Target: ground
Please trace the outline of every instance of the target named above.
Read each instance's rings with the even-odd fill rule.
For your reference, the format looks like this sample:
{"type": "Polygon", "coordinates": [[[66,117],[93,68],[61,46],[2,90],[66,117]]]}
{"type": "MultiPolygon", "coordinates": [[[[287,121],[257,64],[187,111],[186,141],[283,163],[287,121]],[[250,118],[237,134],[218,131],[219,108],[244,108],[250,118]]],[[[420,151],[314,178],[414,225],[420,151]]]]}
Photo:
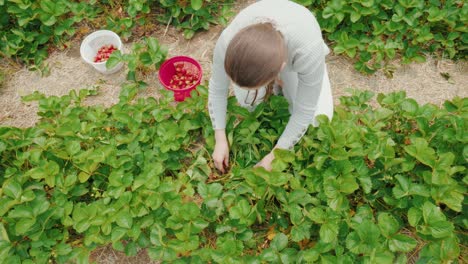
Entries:
{"type": "MultiPolygon", "coordinates": [[[[99,87],[99,95],[88,98],[87,103],[109,106],[117,102],[121,84],[125,81],[125,69],[111,75],[103,75],[97,72],[80,58],[79,49],[80,42],[73,42],[68,49],[53,53],[47,61],[50,69],[50,75],[42,77],[38,71],[30,71],[26,68],[18,68],[12,65],[8,67],[5,83],[0,86],[0,126],[9,126],[26,127],[33,126],[38,119],[36,112],[38,106],[34,103],[21,103],[21,97],[35,91],[39,91],[48,95],[66,95],[70,90],[95,87],[99,87]]],[[[392,62],[396,68],[391,79],[383,72],[379,72],[373,75],[362,75],[354,70],[352,61],[340,56],[330,54],[327,58],[327,65],[335,103],[339,103],[339,96],[345,95],[348,88],[366,89],[379,93],[387,93],[392,91],[405,90],[408,96],[414,98],[420,103],[433,103],[440,106],[445,100],[458,96],[463,97],[468,97],[468,63],[464,61],[456,62],[444,59],[438,60],[428,57],[426,63],[417,63],[406,65],[400,65],[398,61],[392,62]]],[[[212,26],[209,31],[196,34],[192,40],[185,40],[180,32],[173,28],[160,25],[155,30],[152,36],[158,38],[162,44],[169,48],[169,56],[180,55],[188,55],[193,57],[201,63],[204,73],[204,81],[209,80],[213,47],[223,26],[212,26]]],[[[93,252],[91,259],[99,263],[152,263],[143,250],[136,257],[127,257],[122,253],[113,251],[111,246],[105,246],[93,252]]],[[[158,96],[158,90],[162,88],[157,79],[157,72],[155,71],[142,77],[149,85],[147,90],[140,96],[158,96]]],[[[238,10],[253,2],[252,0],[243,0],[237,2],[235,9],[238,10]]],[[[123,43],[126,48],[130,47],[132,43],[123,43]]]]}

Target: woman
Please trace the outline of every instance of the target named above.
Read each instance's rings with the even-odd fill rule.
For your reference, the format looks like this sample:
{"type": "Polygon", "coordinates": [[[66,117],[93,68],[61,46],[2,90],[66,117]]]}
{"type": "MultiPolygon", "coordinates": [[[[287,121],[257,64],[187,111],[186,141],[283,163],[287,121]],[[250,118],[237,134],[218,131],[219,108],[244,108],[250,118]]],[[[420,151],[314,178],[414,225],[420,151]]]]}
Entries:
{"type": "MultiPolygon", "coordinates": [[[[329,81],[325,63],[325,57],[329,51],[322,38],[320,27],[312,13],[303,6],[287,0],[265,0],[255,3],[240,12],[222,33],[217,42],[213,57],[212,74],[209,85],[209,94],[208,105],[216,141],[213,157],[216,168],[224,173],[229,161],[229,147],[225,132],[228,89],[232,82],[235,94],[240,104],[250,110],[265,99],[273,92],[281,92],[289,102],[290,120],[274,148],[290,149],[301,139],[310,124],[318,125],[315,119],[317,115],[326,114],[331,120],[333,113],[333,103],[329,81]]],[[[273,150],[256,165],[270,170],[274,158],[273,150]]]]}

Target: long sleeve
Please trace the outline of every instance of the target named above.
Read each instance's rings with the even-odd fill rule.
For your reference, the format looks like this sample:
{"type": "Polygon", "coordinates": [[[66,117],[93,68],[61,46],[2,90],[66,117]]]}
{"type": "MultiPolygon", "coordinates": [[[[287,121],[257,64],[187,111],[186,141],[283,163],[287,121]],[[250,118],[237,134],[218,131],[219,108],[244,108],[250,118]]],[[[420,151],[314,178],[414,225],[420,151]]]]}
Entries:
{"type": "Polygon", "coordinates": [[[319,96],[321,91],[325,67],[325,57],[326,53],[324,47],[323,42],[317,40],[316,44],[305,47],[300,50],[293,59],[292,64],[294,71],[298,72],[298,89],[294,101],[294,110],[286,127],[277,144],[277,148],[288,149],[292,148],[302,137],[311,123],[312,124],[317,106],[319,96]]]}
{"type": "Polygon", "coordinates": [[[228,92],[230,81],[224,69],[224,61],[226,46],[225,40],[222,34],[219,38],[215,47],[213,57],[213,61],[211,77],[209,83],[208,109],[209,111],[212,123],[214,129],[224,129],[226,125],[226,120],[227,102],[228,92]]]}

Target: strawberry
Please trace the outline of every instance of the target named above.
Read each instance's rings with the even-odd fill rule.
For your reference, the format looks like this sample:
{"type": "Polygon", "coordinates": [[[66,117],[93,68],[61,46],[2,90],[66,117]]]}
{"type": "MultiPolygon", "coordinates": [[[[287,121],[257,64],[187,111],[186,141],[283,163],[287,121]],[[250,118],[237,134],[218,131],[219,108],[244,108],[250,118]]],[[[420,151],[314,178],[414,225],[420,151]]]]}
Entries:
{"type": "Polygon", "coordinates": [[[94,62],[102,62],[106,61],[115,50],[117,50],[117,49],[114,45],[110,44],[106,45],[105,45],[99,48],[97,53],[95,57],[94,58],[94,62]]]}
{"type": "Polygon", "coordinates": [[[173,89],[184,89],[195,86],[198,83],[199,79],[197,72],[194,72],[190,69],[185,68],[184,64],[182,63],[176,63],[174,64],[175,70],[175,72],[170,81],[170,87],[173,89]]]}

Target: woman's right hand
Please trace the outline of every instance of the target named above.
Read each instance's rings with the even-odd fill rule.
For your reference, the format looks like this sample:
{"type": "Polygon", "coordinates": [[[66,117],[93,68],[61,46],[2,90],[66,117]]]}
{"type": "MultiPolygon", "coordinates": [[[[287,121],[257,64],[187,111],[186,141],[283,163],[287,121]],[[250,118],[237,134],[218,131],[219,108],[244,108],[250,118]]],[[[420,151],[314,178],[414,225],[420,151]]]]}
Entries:
{"type": "Polygon", "coordinates": [[[223,130],[215,130],[215,139],[216,141],[213,156],[215,167],[223,173],[225,173],[229,165],[229,147],[224,128],[223,130]]]}

